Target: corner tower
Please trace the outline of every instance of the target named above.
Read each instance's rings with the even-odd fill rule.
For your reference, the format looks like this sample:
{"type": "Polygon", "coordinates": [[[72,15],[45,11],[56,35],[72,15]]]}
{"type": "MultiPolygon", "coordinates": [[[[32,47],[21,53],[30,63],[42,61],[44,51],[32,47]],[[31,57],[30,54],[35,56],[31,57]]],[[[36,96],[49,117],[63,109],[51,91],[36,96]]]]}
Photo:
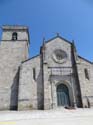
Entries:
{"type": "Polygon", "coordinates": [[[3,26],[2,29],[2,38],[0,46],[0,110],[9,109],[17,109],[17,105],[18,91],[19,77],[19,73],[21,62],[26,60],[28,57],[29,39],[29,37],[28,28],[24,26],[3,26]]]}

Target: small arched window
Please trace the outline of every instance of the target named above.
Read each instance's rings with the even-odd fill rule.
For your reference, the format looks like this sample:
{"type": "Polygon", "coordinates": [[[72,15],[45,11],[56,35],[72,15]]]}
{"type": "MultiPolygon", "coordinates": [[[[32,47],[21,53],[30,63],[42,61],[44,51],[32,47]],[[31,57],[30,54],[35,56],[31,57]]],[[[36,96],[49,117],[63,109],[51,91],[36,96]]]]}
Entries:
{"type": "Polygon", "coordinates": [[[85,74],[85,78],[89,80],[89,74],[87,69],[84,69],[85,74]]]}
{"type": "Polygon", "coordinates": [[[12,40],[16,41],[18,36],[19,35],[15,32],[13,32],[12,36],[12,40]]]}

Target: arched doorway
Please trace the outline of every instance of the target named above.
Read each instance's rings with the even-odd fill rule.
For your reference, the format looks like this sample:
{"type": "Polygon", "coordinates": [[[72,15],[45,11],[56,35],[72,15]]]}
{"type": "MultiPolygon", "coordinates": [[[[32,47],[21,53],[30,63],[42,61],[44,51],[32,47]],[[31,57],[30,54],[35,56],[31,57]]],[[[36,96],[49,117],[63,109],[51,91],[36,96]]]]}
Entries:
{"type": "Polygon", "coordinates": [[[60,106],[70,106],[69,92],[68,87],[66,85],[62,84],[61,84],[57,86],[57,91],[56,89],[57,93],[57,105],[60,106]]]}

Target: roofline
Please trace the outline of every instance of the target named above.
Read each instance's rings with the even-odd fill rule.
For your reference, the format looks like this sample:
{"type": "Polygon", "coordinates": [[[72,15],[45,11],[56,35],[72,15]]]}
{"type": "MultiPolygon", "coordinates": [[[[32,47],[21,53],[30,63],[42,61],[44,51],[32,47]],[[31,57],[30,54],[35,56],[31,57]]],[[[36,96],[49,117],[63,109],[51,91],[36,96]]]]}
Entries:
{"type": "Polygon", "coordinates": [[[93,64],[93,62],[92,62],[85,58],[80,56],[79,54],[78,57],[91,64],[93,64]]]}
{"type": "MultiPolygon", "coordinates": [[[[72,45],[72,42],[71,42],[60,36],[56,36],[44,42],[46,43],[50,42],[55,39],[58,38],[59,38],[72,45]]],[[[41,55],[39,54],[35,56],[28,59],[24,61],[21,62],[24,63],[37,57],[41,55]]],[[[41,47],[42,47],[42,46],[41,45],[41,47]]]]}
{"type": "Polygon", "coordinates": [[[26,60],[21,62],[22,64],[35,58],[41,55],[39,54],[37,55],[32,57],[26,60]]]}
{"type": "Polygon", "coordinates": [[[0,28],[2,28],[2,30],[28,30],[28,26],[20,25],[4,25],[0,28]]]}
{"type": "MultiPolygon", "coordinates": [[[[41,55],[39,54],[37,55],[32,57],[24,61],[21,62],[24,63],[28,61],[38,57],[39,56],[41,55]]],[[[82,59],[91,64],[93,64],[93,62],[92,62],[88,60],[83,57],[82,58],[79,54],[78,57],[82,59]]]]}
{"type": "Polygon", "coordinates": [[[55,39],[58,38],[59,38],[70,44],[72,44],[72,42],[60,36],[56,36],[44,42],[46,43],[50,42],[55,39]]]}

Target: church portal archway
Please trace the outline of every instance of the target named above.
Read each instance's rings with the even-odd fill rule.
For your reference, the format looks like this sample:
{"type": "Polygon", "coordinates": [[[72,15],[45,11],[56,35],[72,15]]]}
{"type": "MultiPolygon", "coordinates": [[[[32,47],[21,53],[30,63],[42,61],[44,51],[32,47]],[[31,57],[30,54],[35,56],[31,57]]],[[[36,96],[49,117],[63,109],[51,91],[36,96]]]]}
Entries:
{"type": "Polygon", "coordinates": [[[67,86],[63,84],[59,84],[61,85],[58,85],[56,90],[57,92],[57,105],[60,106],[70,106],[70,100],[69,95],[69,91],[67,86]]]}

